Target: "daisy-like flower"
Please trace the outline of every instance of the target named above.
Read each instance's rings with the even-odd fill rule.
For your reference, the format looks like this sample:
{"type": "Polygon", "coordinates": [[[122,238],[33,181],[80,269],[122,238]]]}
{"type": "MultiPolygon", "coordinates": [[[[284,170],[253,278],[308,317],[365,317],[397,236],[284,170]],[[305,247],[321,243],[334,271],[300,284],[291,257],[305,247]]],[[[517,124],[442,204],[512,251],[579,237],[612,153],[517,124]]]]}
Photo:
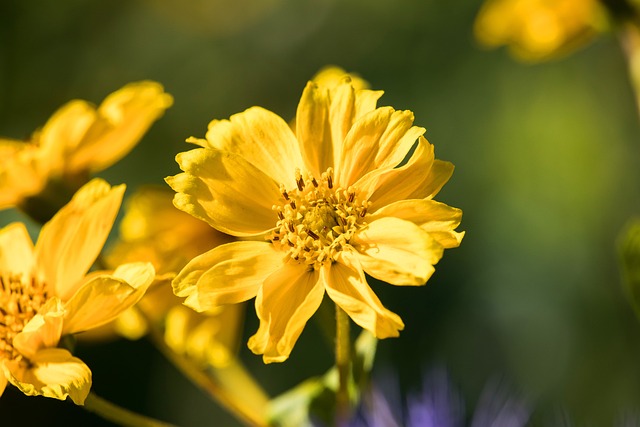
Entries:
{"type": "MultiPolygon", "coordinates": [[[[56,205],[53,201],[42,202],[36,207],[29,209],[28,202],[34,203],[33,197],[38,195],[42,199],[59,197],[61,191],[71,192],[68,197],[87,180],[89,174],[105,169],[125,156],[138,142],[154,121],[158,119],[173,102],[172,97],[164,92],[163,87],[156,82],[144,81],[129,84],[111,94],[97,107],[83,100],[74,100],[61,107],[47,122],[42,129],[35,132],[29,141],[20,141],[0,138],[0,209],[21,206],[36,215],[43,211],[42,203],[56,205]]],[[[45,206],[49,211],[51,206],[45,206]]]]}
{"type": "Polygon", "coordinates": [[[514,56],[525,61],[539,61],[563,55],[584,45],[598,33],[604,31],[607,25],[606,15],[598,0],[487,0],[480,11],[475,23],[474,31],[478,41],[490,47],[507,45],[514,56]]]}
{"type": "Polygon", "coordinates": [[[133,263],[120,266],[113,271],[97,271],[86,274],[102,248],[117,214],[125,189],[123,185],[111,188],[104,180],[95,179],[81,188],[67,205],[60,210],[42,229],[35,247],[23,223],[13,223],[0,230],[0,395],[9,382],[28,395],[40,395],[63,400],[68,396],[77,404],[83,404],[91,386],[91,373],[88,367],[66,349],[57,347],[62,336],[82,332],[110,322],[123,311],[138,301],[154,278],[154,269],[150,263],[133,263]]]}
{"type": "Polygon", "coordinates": [[[359,325],[379,338],[396,337],[404,326],[399,316],[384,307],[367,283],[365,273],[393,285],[423,285],[431,275],[444,249],[458,246],[464,234],[454,231],[461,221],[462,211],[432,200],[454,171],[452,164],[434,159],[433,147],[423,136],[424,128],[413,126],[413,114],[409,111],[397,111],[390,107],[375,107],[382,92],[354,89],[348,76],[332,88],[309,81],[298,106],[293,130],[277,115],[263,108],[253,107],[226,120],[211,122],[205,139],[189,138],[199,148],[178,154],[177,161],[184,172],[166,180],[177,193],[173,203],[180,209],[207,222],[216,229],[244,239],[217,247],[193,259],[173,281],[175,295],[186,297],[185,304],[199,312],[223,304],[237,303],[256,297],[255,305],[260,324],[258,331],[249,341],[249,348],[267,363],[286,360],[306,323],[320,305],[325,293],[359,325]],[[404,161],[413,146],[416,150],[404,161]]]}
{"type": "Polygon", "coordinates": [[[116,331],[131,338],[137,338],[147,332],[147,318],[165,330],[165,342],[177,353],[184,354],[201,364],[217,367],[226,366],[237,351],[241,330],[244,309],[240,304],[216,307],[201,314],[197,313],[181,304],[182,300],[173,294],[170,281],[191,259],[206,250],[231,241],[232,237],[215,230],[207,224],[175,208],[172,203],[173,192],[166,187],[142,187],[130,197],[125,205],[125,214],[120,224],[120,238],[107,255],[108,265],[118,265],[133,261],[148,261],[154,265],[159,280],[150,288],[134,310],[130,310],[119,317],[115,323],[116,331]],[[139,309],[145,316],[138,315],[139,309]]]}

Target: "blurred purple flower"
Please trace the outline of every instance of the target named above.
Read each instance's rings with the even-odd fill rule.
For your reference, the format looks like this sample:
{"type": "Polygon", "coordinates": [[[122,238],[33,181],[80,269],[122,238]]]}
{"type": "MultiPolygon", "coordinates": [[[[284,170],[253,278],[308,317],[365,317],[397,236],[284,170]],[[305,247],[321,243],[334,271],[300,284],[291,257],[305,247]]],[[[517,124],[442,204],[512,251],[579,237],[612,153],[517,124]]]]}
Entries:
{"type": "Polygon", "coordinates": [[[514,397],[503,383],[495,381],[488,384],[482,392],[473,415],[467,423],[464,400],[460,394],[452,385],[445,369],[435,369],[425,377],[421,392],[408,395],[405,408],[401,403],[401,399],[396,382],[387,378],[376,385],[363,397],[363,401],[356,415],[349,423],[348,427],[465,427],[524,427],[528,422],[531,411],[529,406],[522,398],[514,397]],[[384,391],[379,388],[382,383],[384,391]]]}

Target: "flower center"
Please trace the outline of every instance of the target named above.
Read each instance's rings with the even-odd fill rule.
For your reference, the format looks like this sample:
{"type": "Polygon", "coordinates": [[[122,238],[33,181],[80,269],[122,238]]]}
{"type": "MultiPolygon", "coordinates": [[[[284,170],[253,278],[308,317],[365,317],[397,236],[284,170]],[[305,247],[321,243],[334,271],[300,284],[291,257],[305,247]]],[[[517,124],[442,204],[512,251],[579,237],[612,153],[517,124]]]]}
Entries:
{"type": "Polygon", "coordinates": [[[276,227],[270,238],[274,245],[288,252],[291,259],[305,264],[311,269],[318,269],[326,262],[332,262],[337,254],[348,244],[355,231],[366,225],[363,220],[370,202],[359,200],[357,190],[352,187],[345,189],[333,187],[333,171],[330,167],[318,180],[309,173],[304,177],[296,170],[296,180],[297,188],[290,190],[281,185],[282,201],[272,207],[278,216],[276,227]]]}
{"type": "Polygon", "coordinates": [[[28,282],[23,281],[19,276],[11,275],[0,275],[0,360],[5,359],[19,359],[21,356],[13,346],[13,339],[35,315],[48,298],[43,284],[39,283],[33,278],[28,282]]]}

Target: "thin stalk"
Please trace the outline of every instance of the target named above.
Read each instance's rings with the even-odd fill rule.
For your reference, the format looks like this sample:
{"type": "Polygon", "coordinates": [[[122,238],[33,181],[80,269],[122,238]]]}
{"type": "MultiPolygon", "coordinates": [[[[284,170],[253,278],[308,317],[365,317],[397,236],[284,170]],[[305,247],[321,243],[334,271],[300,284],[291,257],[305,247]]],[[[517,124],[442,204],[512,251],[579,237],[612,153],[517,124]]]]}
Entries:
{"type": "Polygon", "coordinates": [[[83,408],[90,412],[94,413],[109,421],[124,427],[176,427],[172,424],[166,423],[131,411],[123,408],[98,396],[91,391],[85,400],[83,408]]]}
{"type": "Polygon", "coordinates": [[[351,351],[350,328],[350,318],[336,303],[336,366],[338,370],[339,378],[339,386],[336,395],[336,424],[338,425],[348,417],[349,413],[349,387],[351,371],[351,351]]]}

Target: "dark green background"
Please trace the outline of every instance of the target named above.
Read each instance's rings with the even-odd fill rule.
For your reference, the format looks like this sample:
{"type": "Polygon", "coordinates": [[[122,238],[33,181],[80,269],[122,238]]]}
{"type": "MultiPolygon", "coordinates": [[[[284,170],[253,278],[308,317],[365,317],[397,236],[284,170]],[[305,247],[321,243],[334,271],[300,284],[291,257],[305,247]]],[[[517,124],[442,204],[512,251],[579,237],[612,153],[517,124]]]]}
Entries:
{"type": "MultiPolygon", "coordinates": [[[[605,35],[583,50],[558,61],[533,66],[516,63],[503,51],[485,51],[475,44],[471,29],[480,1],[386,1],[382,0],[90,1],[0,1],[0,135],[22,139],[47,120],[57,107],[75,97],[97,102],[129,81],[156,79],[175,97],[175,104],[154,126],[129,157],[100,174],[114,184],[128,182],[129,192],[142,183],[162,183],[162,178],[178,172],[174,154],[189,149],[184,138],[204,135],[208,122],[259,104],[291,119],[305,82],[324,65],[337,64],[366,78],[374,88],[386,91],[380,104],[412,110],[440,158],[454,162],[457,171],[437,199],[463,209],[466,235],[461,248],[447,251],[427,287],[403,288],[372,284],[384,304],[401,315],[407,327],[400,338],[380,342],[377,368],[389,367],[397,372],[404,391],[417,387],[424,369],[444,364],[472,409],[486,381],[501,376],[536,405],[532,425],[552,425],[565,413],[578,425],[607,425],[640,409],[640,326],[623,297],[614,241],[627,219],[640,212],[640,136],[637,113],[624,59],[615,36],[605,35]]],[[[207,401],[144,341],[79,347],[79,355],[93,370],[95,392],[124,406],[184,426],[235,425],[233,419],[207,401]]],[[[242,345],[242,358],[270,392],[280,393],[307,376],[323,373],[333,361],[311,322],[286,364],[265,366],[242,345]]],[[[99,425],[99,419],[70,404],[42,398],[26,398],[10,387],[0,399],[0,426],[99,425]]],[[[14,211],[0,213],[0,226],[24,217],[14,211]]],[[[256,321],[251,305],[244,339],[255,331],[256,321]]]]}

